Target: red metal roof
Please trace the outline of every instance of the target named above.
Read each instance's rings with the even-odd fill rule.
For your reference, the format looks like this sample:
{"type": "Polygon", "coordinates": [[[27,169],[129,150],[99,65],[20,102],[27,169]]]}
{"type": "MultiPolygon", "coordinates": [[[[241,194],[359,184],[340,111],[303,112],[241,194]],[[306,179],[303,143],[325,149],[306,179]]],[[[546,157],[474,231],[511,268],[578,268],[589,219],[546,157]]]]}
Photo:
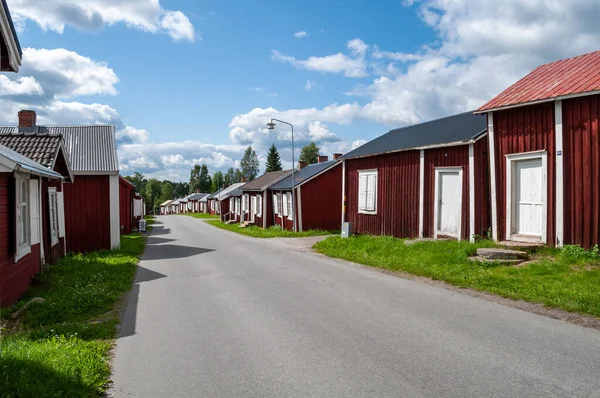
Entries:
{"type": "Polygon", "coordinates": [[[550,63],[540,66],[478,109],[476,112],[480,112],[537,101],[546,100],[567,95],[578,94],[600,90],[600,50],[590,53],[550,63]]]}

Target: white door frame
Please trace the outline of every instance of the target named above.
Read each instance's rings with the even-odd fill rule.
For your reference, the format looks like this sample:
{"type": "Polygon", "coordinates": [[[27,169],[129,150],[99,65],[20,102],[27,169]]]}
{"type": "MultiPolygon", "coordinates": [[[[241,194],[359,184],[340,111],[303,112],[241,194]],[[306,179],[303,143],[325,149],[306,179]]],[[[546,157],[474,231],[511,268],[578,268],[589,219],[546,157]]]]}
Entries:
{"type": "Polygon", "coordinates": [[[458,205],[459,203],[459,216],[458,229],[456,238],[460,241],[462,234],[462,206],[463,180],[463,171],[462,167],[435,167],[435,172],[434,205],[434,238],[437,239],[439,234],[442,231],[438,231],[438,227],[439,205],[438,207],[440,191],[439,190],[439,178],[440,174],[445,172],[450,173],[454,173],[458,172],[461,185],[459,192],[458,205]]]}
{"type": "Polygon", "coordinates": [[[513,225],[514,221],[513,212],[513,176],[517,161],[542,159],[542,220],[541,243],[547,243],[547,157],[547,153],[544,149],[540,151],[536,151],[512,154],[507,154],[506,159],[506,240],[516,240],[513,236],[513,225]]]}

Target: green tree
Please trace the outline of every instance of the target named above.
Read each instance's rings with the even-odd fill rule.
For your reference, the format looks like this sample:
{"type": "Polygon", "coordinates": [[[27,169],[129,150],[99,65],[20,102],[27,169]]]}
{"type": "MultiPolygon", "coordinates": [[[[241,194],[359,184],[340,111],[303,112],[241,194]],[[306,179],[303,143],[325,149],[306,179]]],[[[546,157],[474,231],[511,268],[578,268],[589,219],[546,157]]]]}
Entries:
{"type": "Polygon", "coordinates": [[[267,155],[265,172],[269,172],[280,171],[282,170],[282,165],[279,153],[278,152],[276,147],[273,143],[267,155]]]}
{"type": "Polygon", "coordinates": [[[230,167],[224,176],[223,186],[226,187],[234,183],[235,176],[235,172],[234,168],[230,167]]]}
{"type": "Polygon", "coordinates": [[[242,175],[245,176],[247,181],[251,181],[257,177],[259,172],[259,162],[258,157],[256,153],[251,146],[248,146],[242,158],[240,163],[242,175]]]}
{"type": "Polygon", "coordinates": [[[145,197],[146,205],[147,209],[154,211],[158,205],[163,202],[157,202],[161,194],[161,183],[158,179],[152,178],[147,181],[145,189],[145,197]]]}
{"type": "Polygon", "coordinates": [[[189,193],[189,187],[190,187],[189,183],[185,182],[175,182],[173,185],[174,197],[178,198],[187,196],[189,193]]]}
{"type": "Polygon", "coordinates": [[[163,181],[161,184],[161,191],[160,195],[159,204],[165,202],[165,201],[174,199],[174,193],[173,184],[169,181],[163,181]]]}
{"type": "Polygon", "coordinates": [[[211,187],[211,178],[207,166],[204,164],[200,165],[195,165],[190,174],[190,179],[189,188],[191,193],[198,191],[203,192],[208,192],[211,187]]]}
{"type": "Polygon", "coordinates": [[[309,143],[309,144],[302,148],[299,160],[305,162],[307,165],[317,163],[318,161],[318,157],[320,149],[314,142],[309,143]]]}
{"type": "Polygon", "coordinates": [[[242,171],[238,168],[236,168],[234,172],[233,182],[231,183],[241,183],[244,175],[242,171]]]}
{"type": "Polygon", "coordinates": [[[224,176],[222,172],[221,171],[217,171],[213,174],[211,188],[209,192],[212,193],[216,192],[219,188],[223,187],[224,183],[224,176]]]}

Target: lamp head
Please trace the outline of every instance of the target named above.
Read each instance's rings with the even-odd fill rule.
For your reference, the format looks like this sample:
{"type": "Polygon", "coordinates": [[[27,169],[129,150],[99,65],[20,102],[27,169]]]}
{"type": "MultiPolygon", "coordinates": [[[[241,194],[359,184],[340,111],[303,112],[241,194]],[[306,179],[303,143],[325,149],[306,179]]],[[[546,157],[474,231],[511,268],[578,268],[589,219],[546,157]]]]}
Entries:
{"type": "Polygon", "coordinates": [[[272,122],[268,122],[270,123],[267,123],[267,127],[269,130],[273,130],[274,129],[276,124],[272,122]]]}

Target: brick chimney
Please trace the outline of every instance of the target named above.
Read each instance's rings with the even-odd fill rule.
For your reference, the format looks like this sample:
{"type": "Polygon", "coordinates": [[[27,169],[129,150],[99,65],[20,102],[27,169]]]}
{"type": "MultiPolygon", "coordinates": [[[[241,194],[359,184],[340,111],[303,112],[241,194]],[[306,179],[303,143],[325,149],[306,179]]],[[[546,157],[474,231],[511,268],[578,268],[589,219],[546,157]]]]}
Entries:
{"type": "Polygon", "coordinates": [[[247,181],[246,177],[244,176],[242,176],[241,182],[244,183],[247,181]]]}
{"type": "Polygon", "coordinates": [[[299,161],[298,164],[298,169],[300,170],[306,167],[307,165],[307,163],[303,161],[299,161]]]}
{"type": "Polygon", "coordinates": [[[334,152],[333,157],[334,160],[339,158],[344,154],[340,153],[335,153],[334,152]]]}
{"type": "Polygon", "coordinates": [[[318,163],[320,163],[327,162],[328,160],[328,156],[320,155],[318,157],[318,163]]]}
{"type": "Polygon", "coordinates": [[[19,126],[19,128],[32,128],[36,126],[36,112],[32,110],[22,110],[18,112],[19,126]]]}

